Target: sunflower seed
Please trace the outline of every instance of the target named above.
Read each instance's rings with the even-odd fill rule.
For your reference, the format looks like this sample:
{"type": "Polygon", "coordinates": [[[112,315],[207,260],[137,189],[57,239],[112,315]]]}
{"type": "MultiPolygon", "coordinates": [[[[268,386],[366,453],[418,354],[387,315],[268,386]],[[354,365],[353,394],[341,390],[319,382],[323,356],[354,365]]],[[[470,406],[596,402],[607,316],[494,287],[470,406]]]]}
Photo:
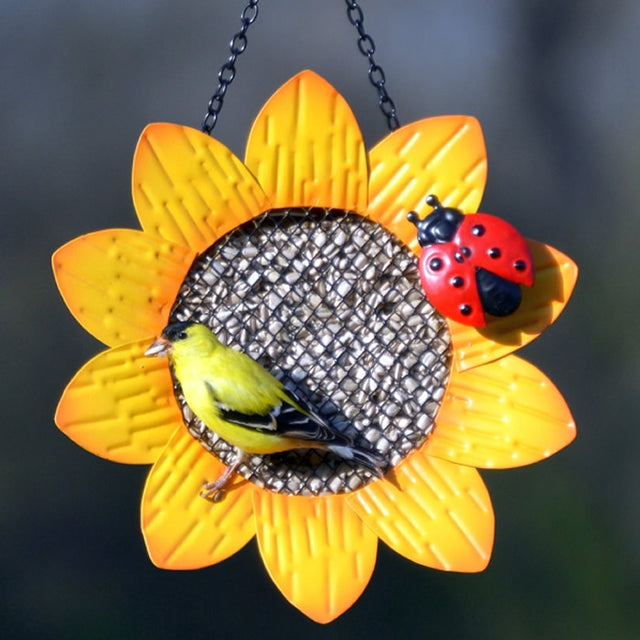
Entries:
{"type": "MultiPolygon", "coordinates": [[[[389,464],[395,464],[428,437],[449,377],[450,347],[446,324],[432,308],[421,290],[415,257],[381,227],[359,216],[331,211],[297,209],[272,211],[232,231],[196,260],[183,285],[171,315],[173,319],[204,321],[211,326],[225,343],[244,350],[289,384],[331,424],[360,441],[373,442],[389,464]]],[[[255,456],[241,467],[241,473],[255,484],[280,492],[309,495],[355,490],[371,478],[351,462],[317,451],[300,451],[272,457],[255,456]]],[[[234,455],[234,449],[203,426],[189,430],[201,443],[228,464],[234,455]]],[[[188,425],[195,421],[181,400],[188,425]]]]}

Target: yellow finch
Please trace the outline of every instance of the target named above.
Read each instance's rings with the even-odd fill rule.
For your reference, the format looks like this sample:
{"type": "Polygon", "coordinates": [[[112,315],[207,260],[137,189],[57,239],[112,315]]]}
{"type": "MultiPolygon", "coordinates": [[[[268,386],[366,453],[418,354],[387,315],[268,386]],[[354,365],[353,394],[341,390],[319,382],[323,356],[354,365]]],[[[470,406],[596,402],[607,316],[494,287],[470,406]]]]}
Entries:
{"type": "Polygon", "coordinates": [[[305,405],[275,377],[247,355],[223,345],[206,325],[189,322],[175,322],[167,326],[146,352],[146,356],[168,356],[188,405],[196,416],[210,429],[237,449],[237,455],[219,479],[204,484],[202,497],[218,499],[227,483],[242,462],[246,454],[269,454],[295,449],[316,449],[327,450],[347,460],[352,460],[379,477],[385,465],[385,461],[376,454],[357,447],[349,437],[332,427],[305,405]]]}

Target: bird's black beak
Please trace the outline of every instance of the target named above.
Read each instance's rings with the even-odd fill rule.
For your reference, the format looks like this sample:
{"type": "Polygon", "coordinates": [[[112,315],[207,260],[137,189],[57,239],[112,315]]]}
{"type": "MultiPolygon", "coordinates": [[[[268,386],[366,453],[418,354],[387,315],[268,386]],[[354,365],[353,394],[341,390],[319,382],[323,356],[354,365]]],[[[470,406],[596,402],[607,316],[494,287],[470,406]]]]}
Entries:
{"type": "Polygon", "coordinates": [[[171,350],[172,346],[170,341],[163,337],[159,337],[153,342],[145,352],[144,355],[147,356],[164,357],[168,356],[171,350]]]}

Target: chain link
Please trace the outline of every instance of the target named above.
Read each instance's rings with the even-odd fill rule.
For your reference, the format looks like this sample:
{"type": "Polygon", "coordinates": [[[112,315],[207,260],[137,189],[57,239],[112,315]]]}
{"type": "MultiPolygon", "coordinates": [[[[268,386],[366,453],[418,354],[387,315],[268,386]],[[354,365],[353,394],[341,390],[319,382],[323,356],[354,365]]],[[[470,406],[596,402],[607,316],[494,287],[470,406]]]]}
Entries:
{"type": "Polygon", "coordinates": [[[218,73],[218,85],[208,104],[207,112],[202,123],[202,131],[210,135],[217,122],[219,114],[222,108],[227,89],[235,77],[236,73],[235,63],[239,55],[245,51],[247,44],[246,34],[249,27],[258,18],[258,0],[250,0],[241,15],[242,26],[239,32],[234,35],[230,42],[230,56],[220,69],[218,73]]]}
{"type": "MultiPolygon", "coordinates": [[[[230,50],[231,54],[218,72],[218,85],[208,104],[207,112],[202,123],[202,131],[210,135],[217,122],[228,87],[234,79],[236,74],[235,65],[238,57],[246,50],[247,44],[246,34],[250,25],[258,18],[258,0],[250,0],[241,15],[242,25],[240,31],[235,34],[230,42],[230,50]]],[[[364,18],[361,7],[356,0],[345,0],[347,7],[347,16],[351,24],[355,26],[359,34],[358,43],[358,49],[369,61],[368,76],[371,83],[376,89],[378,94],[378,104],[387,121],[388,128],[393,131],[400,126],[395,105],[388,93],[385,85],[386,81],[383,69],[375,62],[374,55],[376,50],[374,41],[366,31],[363,24],[364,18]]]]}
{"type": "Polygon", "coordinates": [[[351,24],[355,26],[359,34],[358,47],[360,51],[369,61],[369,67],[368,74],[370,82],[376,89],[378,93],[378,103],[381,110],[387,121],[388,128],[393,131],[400,126],[395,105],[393,101],[389,95],[385,86],[386,78],[383,70],[374,60],[375,44],[371,37],[366,31],[363,24],[364,18],[363,13],[361,8],[356,0],[345,0],[347,7],[347,15],[351,24]]]}

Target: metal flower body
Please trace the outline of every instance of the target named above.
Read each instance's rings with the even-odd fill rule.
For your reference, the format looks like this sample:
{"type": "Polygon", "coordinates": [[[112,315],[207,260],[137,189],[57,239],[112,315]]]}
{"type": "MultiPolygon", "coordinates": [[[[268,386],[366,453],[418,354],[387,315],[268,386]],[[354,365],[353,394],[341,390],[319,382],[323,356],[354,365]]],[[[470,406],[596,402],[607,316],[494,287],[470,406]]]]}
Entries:
{"type": "Polygon", "coordinates": [[[562,395],[538,369],[512,353],[550,326],[567,303],[577,276],[577,266],[557,249],[529,240],[536,273],[535,285],[524,292],[522,304],[514,315],[492,320],[482,330],[439,319],[447,334],[447,370],[428,429],[411,449],[393,457],[393,468],[383,479],[369,479],[346,489],[296,492],[275,490],[268,480],[254,481],[252,474],[238,475],[224,500],[214,503],[198,496],[204,480],[218,477],[224,468],[224,454],[193,432],[166,360],[143,357],[144,351],[169,320],[194,264],[236,229],[270,211],[310,209],[340,210],[361,216],[417,257],[421,251],[408,212],[426,213],[425,195],[436,192],[444,204],[469,212],[477,211],[485,184],[487,164],[482,132],[475,118],[460,116],[431,117],[396,129],[367,153],[352,111],[334,88],[314,73],[305,70],[281,87],[260,111],[249,136],[244,163],[219,142],[198,131],[174,124],[151,124],[143,131],[134,156],[132,185],[134,203],[143,231],[120,229],[95,232],[70,241],[52,256],[57,285],[71,312],[84,328],[109,347],[82,367],[64,391],[56,415],[57,426],[75,442],[97,455],[122,463],[152,464],[142,499],[141,524],[150,558],[159,568],[193,569],[215,564],[237,552],[255,536],[268,573],[286,598],[314,621],[329,622],[347,610],[365,589],[374,569],[378,539],[414,562],[438,569],[471,572],[483,570],[490,559],[494,533],[494,516],[488,492],[476,468],[508,468],[536,462],[558,451],[575,437],[575,426],[562,395]]]}

